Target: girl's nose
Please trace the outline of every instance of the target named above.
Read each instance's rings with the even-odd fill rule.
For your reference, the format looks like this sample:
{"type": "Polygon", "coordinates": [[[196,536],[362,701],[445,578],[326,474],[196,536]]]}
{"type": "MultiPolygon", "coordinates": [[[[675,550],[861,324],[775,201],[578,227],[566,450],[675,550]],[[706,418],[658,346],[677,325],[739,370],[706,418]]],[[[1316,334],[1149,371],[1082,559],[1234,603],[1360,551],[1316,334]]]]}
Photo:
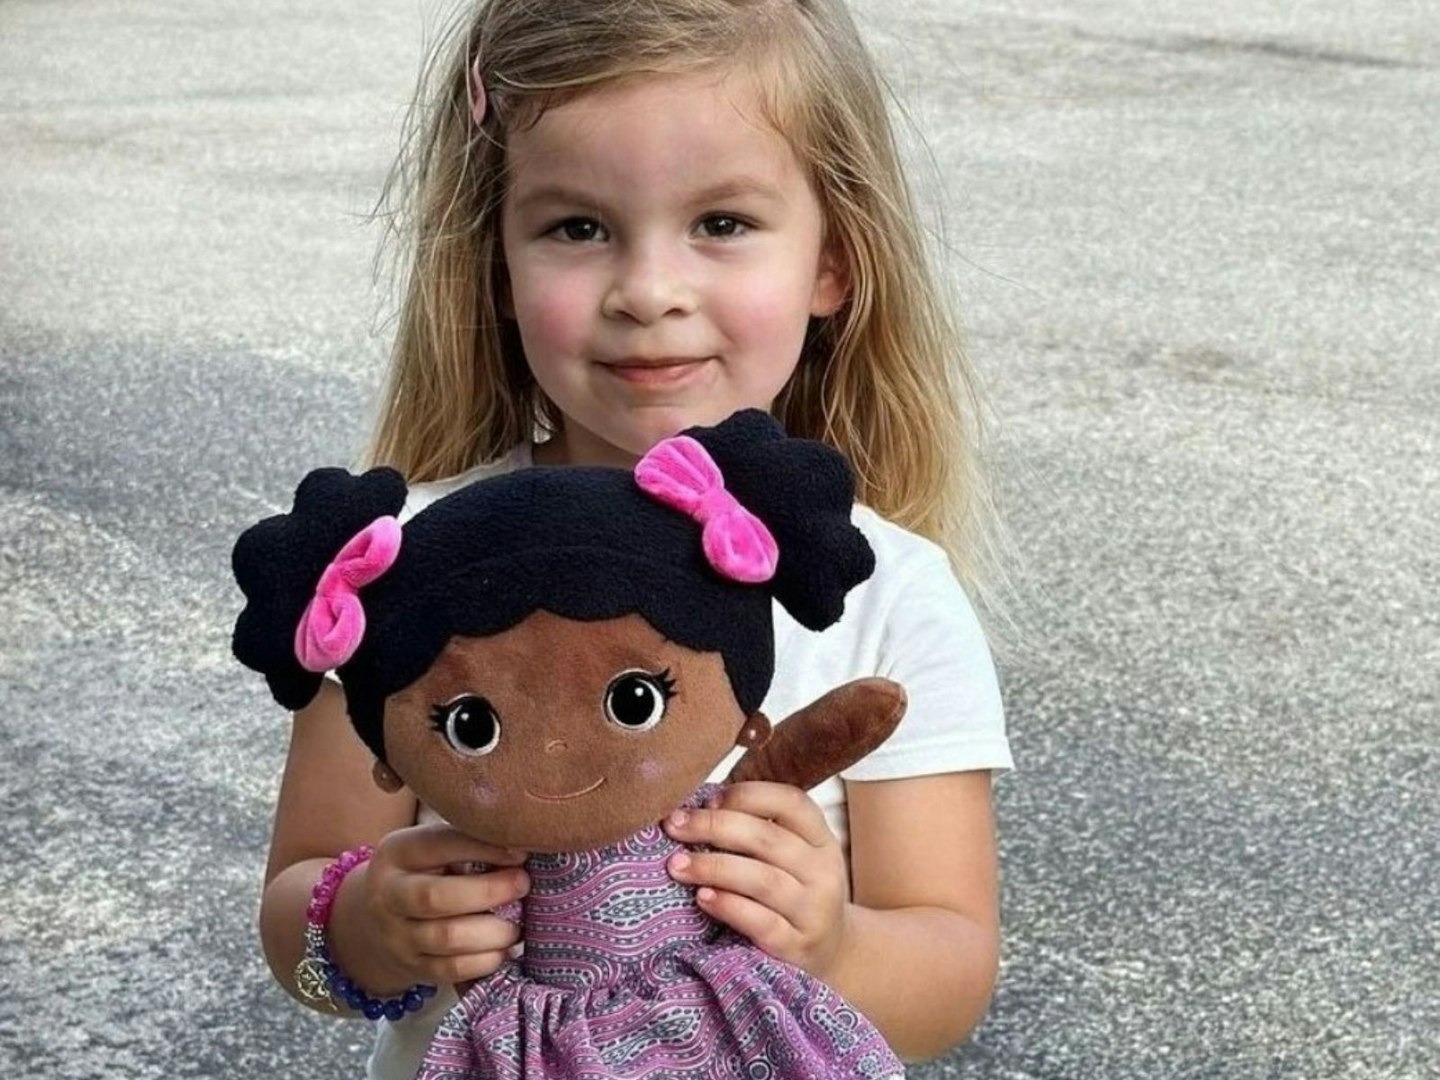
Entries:
{"type": "Polygon", "coordinates": [[[547,742],[545,748],[546,752],[551,754],[561,752],[569,748],[565,740],[559,739],[552,739],[547,742]]]}
{"type": "Polygon", "coordinates": [[[627,318],[641,324],[651,324],[671,314],[687,314],[695,309],[695,292],[678,260],[667,251],[652,248],[631,252],[619,265],[602,304],[602,313],[609,318],[627,318]]]}

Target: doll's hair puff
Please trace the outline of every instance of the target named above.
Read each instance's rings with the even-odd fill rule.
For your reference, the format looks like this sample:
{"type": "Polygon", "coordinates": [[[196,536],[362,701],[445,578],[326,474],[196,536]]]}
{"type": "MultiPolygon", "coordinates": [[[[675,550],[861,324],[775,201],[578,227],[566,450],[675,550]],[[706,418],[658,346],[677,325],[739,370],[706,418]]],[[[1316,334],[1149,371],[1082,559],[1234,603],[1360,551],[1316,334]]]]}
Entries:
{"type": "MultiPolygon", "coordinates": [[[[360,589],[368,626],[356,652],[337,670],[356,732],[382,761],[384,700],[421,678],[453,637],[499,634],[541,610],[581,622],[638,614],[666,638],[696,651],[720,653],[737,702],[747,714],[760,708],[774,671],[772,598],[809,629],[822,630],[841,617],[847,592],[874,572],[874,553],[851,519],[855,481],[842,455],[819,443],[788,437],[770,415],[750,409],[713,428],[691,428],[685,433],[702,444],[720,468],[727,490],[771,531],[780,551],[775,576],[763,585],[739,583],[718,573],[703,555],[700,524],[642,492],[630,470],[605,467],[535,467],[474,482],[435,501],[406,522],[396,562],[379,579],[360,589]]],[[[356,477],[337,469],[318,470],[301,482],[291,514],[266,519],[246,532],[235,547],[234,571],[248,602],[236,625],[235,653],[244,664],[264,673],[277,700],[293,710],[305,706],[317,690],[321,676],[302,670],[293,654],[295,627],[327,563],[356,531],[403,503],[404,485],[398,473],[383,467],[356,477]]]]}
{"type": "Polygon", "coordinates": [[[268,518],[245,530],[232,551],[232,571],[248,602],[236,623],[231,646],[237,658],[247,666],[265,674],[274,698],[289,709],[301,709],[316,695],[322,676],[301,666],[295,651],[295,630],[327,565],[351,538],[379,517],[399,514],[408,493],[404,479],[392,469],[377,469],[357,477],[340,468],[321,468],[305,476],[296,491],[292,513],[268,518]]]}

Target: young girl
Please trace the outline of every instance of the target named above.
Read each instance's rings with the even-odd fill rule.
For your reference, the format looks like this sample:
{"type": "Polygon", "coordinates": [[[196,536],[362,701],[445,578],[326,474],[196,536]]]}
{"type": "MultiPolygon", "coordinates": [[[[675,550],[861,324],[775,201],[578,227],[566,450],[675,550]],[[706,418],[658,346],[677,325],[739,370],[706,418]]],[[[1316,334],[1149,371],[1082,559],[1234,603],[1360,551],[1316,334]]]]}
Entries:
{"type": "MultiPolygon", "coordinates": [[[[751,406],[771,409],[790,433],[831,443],[853,463],[861,502],[854,519],[876,554],[876,574],[852,592],[840,623],[814,635],[776,611],[776,675],[762,711],[781,718],[840,683],[878,673],[904,685],[910,706],[895,736],[863,761],[809,792],[777,784],[736,784],[721,804],[666,826],[678,841],[715,848],[677,869],[712,918],[835,988],[875,1024],[902,1058],[929,1057],[957,1044],[983,1016],[998,964],[998,888],[989,776],[1010,764],[993,664],[970,606],[941,545],[968,574],[984,504],[961,408],[965,384],[960,351],[926,264],[873,66],[839,0],[490,0],[439,53],[439,86],[410,159],[408,218],[416,247],[373,459],[398,467],[412,484],[407,513],[472,480],[535,464],[631,464],[660,439],[751,406]]],[[[351,733],[342,690],[331,682],[296,717],[278,806],[261,915],[263,946],[278,980],[295,995],[312,890],[339,853],[370,842],[375,855],[346,875],[329,911],[328,938],[336,963],[370,994],[384,998],[420,982],[443,988],[419,1012],[380,1024],[371,1076],[412,1077],[453,994],[447,988],[495,972],[518,941],[515,925],[491,913],[527,892],[521,854],[477,843],[433,818],[408,791],[386,791],[369,781],[374,757],[351,733]],[[499,868],[481,875],[446,875],[447,866],[476,860],[499,868]]]]}

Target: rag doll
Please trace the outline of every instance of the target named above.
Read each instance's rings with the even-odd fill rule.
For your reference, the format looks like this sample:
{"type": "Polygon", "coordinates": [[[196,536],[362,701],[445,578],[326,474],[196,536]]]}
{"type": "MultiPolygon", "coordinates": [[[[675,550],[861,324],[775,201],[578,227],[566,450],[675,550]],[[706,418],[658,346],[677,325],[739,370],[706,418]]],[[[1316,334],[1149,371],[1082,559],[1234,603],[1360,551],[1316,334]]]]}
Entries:
{"type": "Polygon", "coordinates": [[[811,787],[867,754],[890,734],[904,709],[903,691],[881,678],[847,684],[773,727],[759,709],[774,674],[772,600],[814,632],[840,619],[846,594],[873,572],[874,555],[850,519],[854,480],[841,455],[817,442],[788,438],[768,414],[752,410],[660,442],[633,470],[595,467],[533,468],[469,484],[396,524],[407,490],[398,472],[318,470],[301,482],[292,512],[255,524],[236,544],[233,568],[248,601],[234,632],[236,656],[266,676],[275,698],[292,710],[310,702],[325,671],[334,670],[345,688],[352,723],[383,769],[458,828],[488,843],[525,851],[532,888],[520,906],[524,954],[471,986],[442,1021],[419,1076],[427,1078],[891,1077],[904,1070],[875,1027],[820,980],[768,955],[703,913],[665,866],[679,846],[657,824],[675,808],[699,806],[715,789],[705,781],[737,745],[746,750],[729,779],[767,779],[811,787]]]}

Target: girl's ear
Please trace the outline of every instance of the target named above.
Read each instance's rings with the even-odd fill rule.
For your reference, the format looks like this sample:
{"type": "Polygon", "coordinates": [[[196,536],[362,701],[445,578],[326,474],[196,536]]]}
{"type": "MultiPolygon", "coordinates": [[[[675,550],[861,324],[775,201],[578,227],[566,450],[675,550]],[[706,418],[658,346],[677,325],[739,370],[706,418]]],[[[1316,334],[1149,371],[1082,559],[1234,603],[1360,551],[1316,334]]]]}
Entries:
{"type": "Polygon", "coordinates": [[[747,718],[736,738],[736,746],[752,750],[764,745],[769,739],[772,733],[772,725],[766,716],[758,710],[747,718]]]}
{"type": "Polygon", "coordinates": [[[810,310],[811,317],[827,317],[839,310],[849,296],[851,283],[848,265],[840,246],[836,241],[830,239],[825,242],[821,252],[810,310]]]}
{"type": "Polygon", "coordinates": [[[377,760],[374,765],[372,775],[375,783],[381,790],[388,794],[396,794],[405,787],[404,782],[385,762],[377,760]]]}

